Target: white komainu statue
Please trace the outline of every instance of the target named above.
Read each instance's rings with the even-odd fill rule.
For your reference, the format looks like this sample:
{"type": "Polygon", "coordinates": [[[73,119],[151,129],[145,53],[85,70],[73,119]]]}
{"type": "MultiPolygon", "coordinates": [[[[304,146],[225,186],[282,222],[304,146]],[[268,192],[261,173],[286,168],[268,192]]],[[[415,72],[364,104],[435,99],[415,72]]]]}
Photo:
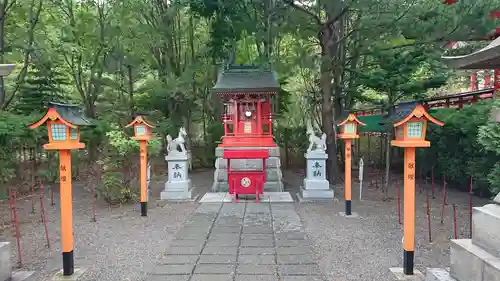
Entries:
{"type": "Polygon", "coordinates": [[[321,138],[317,137],[315,133],[313,128],[309,125],[307,129],[307,133],[309,137],[309,148],[308,146],[307,152],[313,151],[312,150],[314,145],[314,150],[326,151],[326,134],[324,133],[323,132],[321,138]]]}
{"type": "Polygon", "coordinates": [[[173,151],[178,151],[178,147],[180,147],[180,151],[184,153],[186,153],[186,149],[184,145],[185,141],[184,137],[188,135],[187,134],[183,126],[179,130],[179,132],[178,137],[174,139],[169,135],[166,136],[167,144],[167,153],[169,153],[173,151]]]}

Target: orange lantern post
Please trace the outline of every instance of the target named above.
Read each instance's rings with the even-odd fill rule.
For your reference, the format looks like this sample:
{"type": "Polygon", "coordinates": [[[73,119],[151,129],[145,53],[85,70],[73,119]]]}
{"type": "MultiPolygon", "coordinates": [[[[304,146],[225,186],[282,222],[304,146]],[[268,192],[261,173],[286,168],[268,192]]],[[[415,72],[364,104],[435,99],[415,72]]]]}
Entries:
{"type": "Polygon", "coordinates": [[[417,147],[430,147],[430,142],[425,140],[427,127],[429,121],[439,126],[443,126],[444,123],[436,119],[429,114],[423,105],[414,103],[400,105],[396,109],[396,114],[389,118],[394,128],[395,139],[391,141],[391,145],[404,148],[404,220],[403,224],[404,230],[403,247],[404,245],[403,264],[403,271],[405,275],[414,275],[414,246],[415,224],[415,152],[417,147]]]}
{"type": "Polygon", "coordinates": [[[354,114],[350,113],[342,122],[337,125],[340,126],[340,134],[338,134],[338,138],[345,140],[345,216],[352,216],[351,195],[351,152],[352,140],[359,138],[358,129],[359,125],[363,126],[367,125],[357,119],[354,114]]]}
{"type": "Polygon", "coordinates": [[[140,147],[140,192],[141,212],[141,216],[147,216],[147,177],[147,143],[152,137],[152,130],[154,126],[145,120],[143,116],[139,115],[134,118],[134,120],[125,127],[134,127],[134,136],[131,138],[139,141],[140,147]]]}
{"type": "Polygon", "coordinates": [[[72,276],[74,272],[73,234],[72,221],[72,184],[71,161],[71,150],[84,148],[86,145],[80,142],[80,130],[79,126],[85,126],[92,125],[91,121],[84,117],[77,105],[73,105],[56,103],[49,103],[49,108],[46,114],[38,121],[29,126],[30,129],[34,129],[46,123],[48,131],[48,138],[49,142],[42,147],[47,150],[59,150],[60,165],[59,169],[60,175],[60,188],[61,232],[63,271],[63,276],[72,276]]]}

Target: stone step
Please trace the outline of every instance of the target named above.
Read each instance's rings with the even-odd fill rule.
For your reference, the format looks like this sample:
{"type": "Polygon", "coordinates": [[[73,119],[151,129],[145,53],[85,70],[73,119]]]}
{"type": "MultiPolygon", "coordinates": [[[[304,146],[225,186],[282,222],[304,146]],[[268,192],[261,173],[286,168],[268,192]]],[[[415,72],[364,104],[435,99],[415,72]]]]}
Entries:
{"type": "Polygon", "coordinates": [[[443,269],[439,268],[427,268],[426,276],[425,281],[457,281],[455,278],[451,277],[451,276],[448,270],[443,269]]]}
{"type": "Polygon", "coordinates": [[[450,275],[459,281],[500,281],[500,259],[478,246],[473,244],[471,239],[452,239],[450,242],[450,275]]]}
{"type": "Polygon", "coordinates": [[[267,149],[269,152],[269,157],[279,157],[280,155],[280,149],[278,146],[268,147],[245,147],[241,146],[243,147],[217,147],[215,150],[215,156],[218,157],[222,158],[224,150],[258,150],[267,149]]]}
{"type": "MultiPolygon", "coordinates": [[[[273,168],[275,169],[266,169],[266,181],[281,181],[282,177],[282,173],[281,170],[277,169],[273,168]]],[[[216,175],[215,181],[222,182],[227,182],[228,178],[228,173],[227,169],[216,169],[216,175]]]]}
{"type": "MultiPolygon", "coordinates": [[[[261,170],[263,166],[263,159],[232,159],[230,162],[231,166],[231,170],[261,170]]],[[[278,157],[270,157],[265,160],[266,168],[281,168],[280,158],[278,157]]],[[[227,165],[228,159],[218,158],[215,163],[215,168],[227,169],[227,165]]]]}
{"type": "Polygon", "coordinates": [[[473,233],[472,238],[472,243],[482,248],[491,254],[500,257],[500,205],[493,204],[489,204],[482,207],[476,207],[473,209],[472,224],[473,233]]]}

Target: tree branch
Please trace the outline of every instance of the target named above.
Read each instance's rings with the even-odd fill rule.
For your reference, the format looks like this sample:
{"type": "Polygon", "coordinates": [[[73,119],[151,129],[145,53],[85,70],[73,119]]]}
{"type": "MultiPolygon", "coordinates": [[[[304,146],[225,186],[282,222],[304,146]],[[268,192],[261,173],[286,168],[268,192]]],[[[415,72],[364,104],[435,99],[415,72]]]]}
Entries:
{"type": "Polygon", "coordinates": [[[284,2],[295,9],[300,11],[306,14],[312,18],[316,23],[316,24],[320,26],[323,25],[323,24],[319,16],[314,13],[310,11],[304,7],[295,3],[294,0],[284,0],[284,2]]]}

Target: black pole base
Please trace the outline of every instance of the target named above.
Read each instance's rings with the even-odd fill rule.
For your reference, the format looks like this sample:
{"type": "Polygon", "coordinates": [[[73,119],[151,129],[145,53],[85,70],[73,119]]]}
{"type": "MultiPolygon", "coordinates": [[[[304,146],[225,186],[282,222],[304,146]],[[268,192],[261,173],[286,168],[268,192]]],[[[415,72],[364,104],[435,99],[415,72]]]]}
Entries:
{"type": "Polygon", "coordinates": [[[74,272],[74,257],[73,250],[69,252],[64,252],[62,253],[63,267],[63,275],[66,276],[71,276],[74,272]]]}
{"type": "Polygon", "coordinates": [[[404,257],[403,270],[405,275],[413,275],[414,273],[414,251],[408,251],[404,250],[404,257]]]}
{"type": "Polygon", "coordinates": [[[351,200],[346,200],[345,203],[345,215],[348,216],[352,215],[352,209],[351,200]]]}
{"type": "Polygon", "coordinates": [[[147,202],[141,202],[141,216],[147,216],[147,202]]]}

